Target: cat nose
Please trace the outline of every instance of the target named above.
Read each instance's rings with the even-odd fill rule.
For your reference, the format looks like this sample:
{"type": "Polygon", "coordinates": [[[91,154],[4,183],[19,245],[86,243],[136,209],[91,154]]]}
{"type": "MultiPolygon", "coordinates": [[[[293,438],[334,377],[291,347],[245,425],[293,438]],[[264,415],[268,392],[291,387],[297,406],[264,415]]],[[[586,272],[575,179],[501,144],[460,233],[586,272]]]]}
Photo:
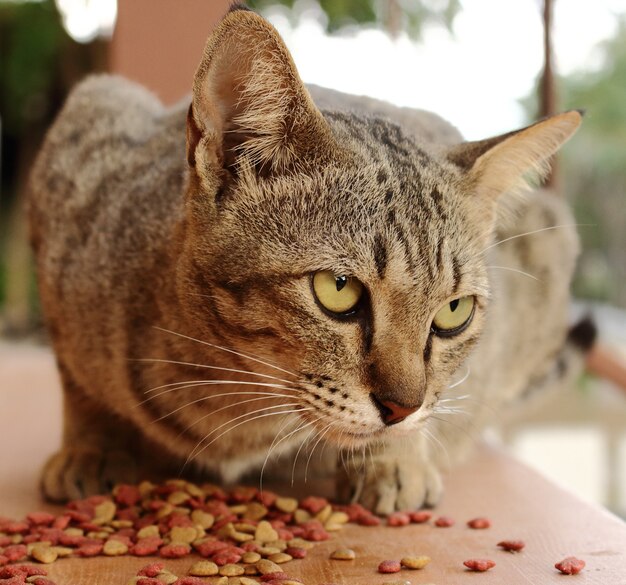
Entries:
{"type": "Polygon", "coordinates": [[[372,400],[378,409],[385,424],[389,426],[399,423],[406,419],[409,415],[417,411],[421,404],[414,406],[405,406],[397,403],[391,400],[386,400],[380,399],[373,394],[369,394],[372,400]]]}

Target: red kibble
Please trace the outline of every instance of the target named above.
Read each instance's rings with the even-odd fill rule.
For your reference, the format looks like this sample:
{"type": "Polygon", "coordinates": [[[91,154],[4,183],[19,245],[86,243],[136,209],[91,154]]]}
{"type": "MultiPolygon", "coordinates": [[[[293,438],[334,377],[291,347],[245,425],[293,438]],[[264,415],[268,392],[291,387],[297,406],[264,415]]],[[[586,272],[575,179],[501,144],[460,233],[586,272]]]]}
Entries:
{"type": "Polygon", "coordinates": [[[68,527],[71,521],[71,517],[67,515],[63,515],[56,518],[52,524],[52,528],[56,529],[63,530],[68,527]]]}
{"type": "Polygon", "coordinates": [[[247,503],[253,500],[256,496],[258,492],[256,488],[244,486],[238,486],[233,489],[230,495],[230,498],[233,503],[247,503]]]}
{"type": "Polygon", "coordinates": [[[12,542],[12,538],[8,536],[0,536],[0,547],[4,547],[10,545],[12,542]]]}
{"type": "Polygon", "coordinates": [[[428,522],[432,517],[432,513],[428,511],[422,510],[409,513],[410,522],[414,523],[419,524],[428,522]]]}
{"type": "Polygon", "coordinates": [[[455,524],[455,520],[450,517],[444,516],[440,516],[442,517],[437,518],[434,523],[436,527],[450,527],[454,525],[455,524]]]}
{"type": "Polygon", "coordinates": [[[314,529],[306,530],[302,536],[306,540],[316,542],[324,541],[330,539],[330,534],[326,530],[313,528],[314,529]]]}
{"type": "Polygon", "coordinates": [[[408,525],[410,522],[410,518],[408,514],[403,512],[394,512],[388,516],[387,521],[387,526],[399,527],[408,525]]]}
{"type": "Polygon", "coordinates": [[[380,563],[378,567],[378,572],[383,573],[398,573],[401,569],[401,565],[399,561],[393,560],[385,560],[380,563]]]}
{"type": "Polygon", "coordinates": [[[288,541],[294,538],[294,535],[292,531],[285,528],[278,528],[277,531],[279,539],[286,541],[288,541]]]}
{"type": "Polygon", "coordinates": [[[313,515],[317,514],[329,504],[328,499],[321,497],[310,496],[305,498],[300,502],[299,507],[307,511],[313,515]]]}
{"type": "Polygon", "coordinates": [[[381,519],[373,514],[367,514],[369,515],[364,515],[358,518],[357,523],[362,526],[379,526],[381,523],[381,519]]]}
{"type": "Polygon", "coordinates": [[[11,565],[0,570],[0,579],[4,579],[15,576],[23,575],[27,577],[32,576],[47,576],[47,571],[43,568],[32,565],[11,565]]]}
{"type": "Polygon", "coordinates": [[[489,519],[480,517],[482,518],[476,518],[471,520],[467,522],[468,527],[474,529],[487,529],[491,527],[491,523],[489,519]]]}
{"type": "Polygon", "coordinates": [[[27,520],[33,525],[51,525],[55,520],[55,516],[49,513],[45,512],[34,512],[27,515],[27,520]]]}
{"type": "Polygon", "coordinates": [[[194,547],[197,552],[204,557],[208,557],[213,555],[229,547],[227,543],[221,541],[213,540],[208,540],[208,541],[197,543],[199,544],[194,544],[194,547]]]}
{"type": "Polygon", "coordinates": [[[9,522],[4,525],[2,531],[6,533],[11,534],[26,533],[29,528],[29,524],[23,520],[18,522],[9,522]]]}
{"type": "Polygon", "coordinates": [[[241,559],[242,555],[236,552],[229,551],[225,551],[216,554],[212,557],[212,561],[219,566],[223,566],[227,564],[238,563],[241,559]]]}
{"type": "Polygon", "coordinates": [[[114,498],[116,503],[128,507],[132,507],[141,501],[141,494],[137,486],[121,484],[114,489],[114,498]]]}
{"type": "Polygon", "coordinates": [[[3,552],[3,555],[9,559],[9,562],[14,562],[19,561],[27,557],[27,547],[22,544],[17,544],[15,545],[11,545],[6,547],[3,552]]]}
{"type": "Polygon", "coordinates": [[[163,540],[159,537],[146,537],[138,540],[136,544],[131,548],[131,554],[138,556],[144,556],[153,555],[157,553],[159,549],[163,544],[163,540]]]}
{"type": "Polygon", "coordinates": [[[2,581],[2,585],[23,585],[26,583],[25,579],[26,578],[22,575],[18,576],[15,576],[8,579],[2,581]]]}
{"type": "Polygon", "coordinates": [[[297,547],[287,547],[285,551],[285,553],[290,555],[291,556],[295,559],[302,559],[306,557],[307,555],[307,550],[303,548],[297,547]]]}
{"type": "Polygon", "coordinates": [[[156,563],[152,563],[145,566],[137,572],[137,576],[155,577],[162,571],[164,567],[163,563],[158,562],[156,563]]]}
{"type": "Polygon", "coordinates": [[[555,564],[555,568],[559,570],[562,574],[572,575],[580,573],[586,564],[584,560],[579,559],[575,557],[568,557],[555,564]]]}
{"type": "Polygon", "coordinates": [[[277,499],[278,496],[274,493],[269,491],[261,491],[256,494],[256,499],[263,505],[268,508],[272,507],[277,499]]]}
{"type": "Polygon", "coordinates": [[[80,557],[91,557],[98,556],[102,551],[104,546],[102,542],[98,543],[87,543],[83,544],[77,548],[74,552],[74,554],[80,557]]]}
{"type": "Polygon", "coordinates": [[[5,556],[1,554],[0,555],[0,567],[9,563],[9,559],[5,556]]]}
{"type": "Polygon", "coordinates": [[[506,551],[511,552],[518,552],[522,550],[525,546],[524,542],[520,540],[506,540],[498,543],[497,546],[500,547],[506,551]]]}
{"type": "Polygon", "coordinates": [[[138,578],[136,585],[163,585],[162,581],[161,581],[156,578],[147,577],[143,577],[139,579],[138,578]]]}
{"type": "Polygon", "coordinates": [[[159,555],[163,558],[180,558],[190,554],[191,550],[190,546],[186,544],[169,544],[160,548],[159,555]]]}
{"type": "Polygon", "coordinates": [[[484,572],[492,568],[497,564],[493,561],[488,559],[470,559],[463,562],[463,564],[470,570],[476,572],[484,572]]]}

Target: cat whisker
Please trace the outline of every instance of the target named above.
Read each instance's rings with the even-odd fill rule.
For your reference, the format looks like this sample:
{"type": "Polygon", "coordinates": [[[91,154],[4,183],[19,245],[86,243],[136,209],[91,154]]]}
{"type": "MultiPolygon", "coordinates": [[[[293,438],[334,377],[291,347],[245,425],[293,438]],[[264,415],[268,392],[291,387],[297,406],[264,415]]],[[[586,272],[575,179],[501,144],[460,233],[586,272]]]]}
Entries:
{"type": "MultiPolygon", "coordinates": [[[[162,358],[136,358],[129,361],[156,363],[164,363],[187,366],[220,371],[225,371],[250,375],[270,379],[288,384],[293,384],[293,380],[287,380],[273,376],[252,371],[224,367],[214,366],[189,362],[170,360],[162,358]]],[[[145,393],[149,393],[159,388],[159,387],[145,391],[145,393]]]]}
{"type": "Polygon", "coordinates": [[[487,268],[492,269],[500,269],[509,271],[517,273],[528,277],[536,281],[541,282],[542,282],[540,279],[529,273],[515,268],[509,267],[490,265],[491,266],[487,266],[487,268]]]}
{"type": "Polygon", "coordinates": [[[197,339],[180,333],[157,326],[154,326],[155,329],[167,333],[199,343],[225,352],[230,353],[249,360],[257,362],[287,374],[289,374],[297,378],[300,377],[296,373],[278,366],[252,355],[237,351],[215,344],[197,339]]]}
{"type": "Polygon", "coordinates": [[[452,389],[458,386],[467,380],[471,372],[469,366],[467,366],[465,375],[459,380],[448,386],[447,385],[447,389],[452,389]]]}
{"type": "Polygon", "coordinates": [[[438,400],[437,404],[438,403],[442,403],[458,401],[469,399],[471,398],[471,394],[465,394],[465,395],[438,400]]]}
{"type": "Polygon", "coordinates": [[[562,225],[551,226],[527,232],[520,234],[515,235],[496,242],[485,248],[484,247],[483,253],[499,245],[512,240],[522,237],[542,232],[561,228],[578,227],[590,227],[596,224],[560,224],[562,225]]]}
{"type": "MultiPolygon", "coordinates": [[[[213,380],[200,383],[183,386],[179,386],[162,391],[147,398],[135,406],[140,406],[164,395],[177,391],[189,388],[196,388],[204,386],[221,385],[236,385],[251,386],[267,388],[275,388],[281,390],[296,391],[296,389],[274,384],[258,382],[237,381],[231,380],[213,380]]],[[[285,396],[293,399],[295,395],[282,395],[278,393],[272,393],[273,395],[280,396],[285,396]]],[[[233,391],[232,395],[236,395],[237,393],[233,391]]],[[[227,393],[223,395],[230,395],[227,393]]]]}
{"type": "Polygon", "coordinates": [[[241,418],[255,413],[269,410],[273,408],[285,407],[297,405],[295,402],[291,404],[284,404],[257,410],[235,418],[219,426],[204,437],[194,449],[185,462],[183,469],[187,464],[195,459],[211,445],[226,434],[244,424],[263,418],[271,416],[284,415],[294,413],[300,413],[306,411],[314,410],[314,408],[299,408],[283,411],[260,414],[251,418],[246,419],[227,429],[209,442],[200,448],[201,444],[208,439],[211,435],[224,426],[233,422],[241,418]]]}
{"type": "Polygon", "coordinates": [[[287,424],[283,424],[278,432],[269,448],[260,472],[260,481],[259,488],[261,492],[263,489],[263,483],[264,471],[271,456],[272,451],[284,441],[288,439],[297,433],[314,424],[318,419],[310,422],[302,421],[298,421],[300,423],[295,430],[291,431],[279,440],[277,439],[286,426],[293,423],[294,421],[288,419],[287,424]]]}
{"type": "MultiPolygon", "coordinates": [[[[295,481],[295,473],[297,462],[299,455],[303,448],[309,441],[311,437],[316,430],[315,426],[309,433],[306,438],[302,441],[297,451],[292,465],[292,470],[291,485],[293,488],[295,481]]],[[[315,420],[315,423],[323,419],[323,416],[315,420]]],[[[317,432],[316,434],[313,436],[317,436],[317,432]]]]}
{"type": "MultiPolygon", "coordinates": [[[[268,395],[256,398],[249,399],[226,405],[210,412],[207,416],[210,416],[217,413],[240,405],[257,401],[281,398],[282,397],[292,398],[292,396],[284,395],[272,395],[268,393],[268,395]]],[[[163,420],[188,407],[193,405],[217,397],[215,396],[206,396],[187,403],[158,418],[153,421],[155,423],[163,420]]],[[[230,394],[222,394],[222,396],[230,396],[230,394]]]]}
{"type": "Polygon", "coordinates": [[[330,429],[333,425],[335,423],[331,420],[319,436],[307,458],[307,462],[305,467],[304,480],[305,484],[307,482],[309,465],[313,454],[316,448],[325,435],[330,429]]]}
{"type": "Polygon", "coordinates": [[[451,460],[450,455],[444,444],[436,436],[432,431],[425,426],[421,429],[424,434],[426,438],[439,447],[440,450],[442,451],[446,458],[448,463],[448,467],[451,467],[451,460]]]}

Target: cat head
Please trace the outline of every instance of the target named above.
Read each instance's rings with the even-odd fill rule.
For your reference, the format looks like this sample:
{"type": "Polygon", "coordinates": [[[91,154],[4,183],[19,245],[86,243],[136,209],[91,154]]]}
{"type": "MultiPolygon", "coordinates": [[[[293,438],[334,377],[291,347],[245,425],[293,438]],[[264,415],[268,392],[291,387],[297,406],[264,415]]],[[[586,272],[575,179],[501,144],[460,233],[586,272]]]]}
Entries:
{"type": "Polygon", "coordinates": [[[524,174],[543,167],[547,159],[574,133],[582,118],[578,111],[564,113],[510,134],[444,148],[419,143],[390,121],[351,114],[319,111],[299,77],[290,54],[275,29],[257,14],[241,9],[230,11],[209,39],[195,77],[187,124],[188,181],[184,246],[179,272],[180,296],[197,335],[280,366],[297,402],[307,409],[305,414],[331,437],[354,441],[410,430],[426,418],[481,335],[490,293],[484,253],[492,238],[498,198],[523,184],[524,174]]]}

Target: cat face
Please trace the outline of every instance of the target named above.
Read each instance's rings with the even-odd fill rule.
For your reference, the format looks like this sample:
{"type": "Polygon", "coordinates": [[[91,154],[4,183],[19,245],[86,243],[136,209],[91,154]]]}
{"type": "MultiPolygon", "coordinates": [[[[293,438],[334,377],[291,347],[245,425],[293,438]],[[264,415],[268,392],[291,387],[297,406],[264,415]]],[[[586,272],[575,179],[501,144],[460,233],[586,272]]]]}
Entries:
{"type": "Polygon", "coordinates": [[[491,234],[496,197],[516,185],[522,174],[548,157],[578,127],[579,113],[568,113],[516,133],[448,149],[428,150],[403,135],[400,128],[386,121],[317,110],[298,77],[288,52],[271,26],[252,12],[237,11],[228,15],[209,41],[196,78],[188,122],[189,178],[183,284],[191,290],[190,315],[231,348],[261,356],[292,374],[295,400],[307,409],[303,415],[336,440],[352,443],[412,430],[427,417],[478,339],[484,321],[489,290],[483,253],[491,234]]]}

